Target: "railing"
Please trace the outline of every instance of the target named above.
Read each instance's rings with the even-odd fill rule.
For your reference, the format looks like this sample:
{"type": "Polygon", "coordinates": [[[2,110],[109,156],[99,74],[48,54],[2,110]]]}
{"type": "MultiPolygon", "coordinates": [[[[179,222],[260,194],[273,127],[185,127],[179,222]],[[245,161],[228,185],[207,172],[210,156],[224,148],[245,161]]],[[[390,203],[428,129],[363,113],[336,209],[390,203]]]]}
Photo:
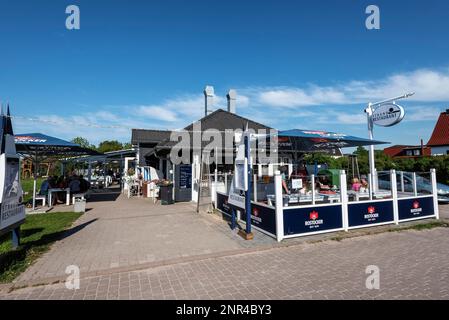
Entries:
{"type": "MultiPolygon", "coordinates": [[[[381,225],[434,217],[439,219],[435,169],[430,171],[418,173],[389,171],[376,173],[374,187],[370,190],[368,180],[348,178],[343,170],[337,173],[318,175],[292,175],[288,178],[278,172],[272,177],[264,176],[260,177],[254,176],[253,183],[253,204],[256,208],[256,216],[252,215],[253,224],[264,230],[270,230],[270,235],[273,235],[273,221],[275,221],[275,235],[278,241],[286,238],[328,232],[381,225]],[[263,216],[257,216],[257,210],[263,212],[263,216]],[[266,207],[270,210],[260,210],[266,207]]],[[[221,201],[226,202],[228,187],[225,192],[221,192],[221,201]]]]}

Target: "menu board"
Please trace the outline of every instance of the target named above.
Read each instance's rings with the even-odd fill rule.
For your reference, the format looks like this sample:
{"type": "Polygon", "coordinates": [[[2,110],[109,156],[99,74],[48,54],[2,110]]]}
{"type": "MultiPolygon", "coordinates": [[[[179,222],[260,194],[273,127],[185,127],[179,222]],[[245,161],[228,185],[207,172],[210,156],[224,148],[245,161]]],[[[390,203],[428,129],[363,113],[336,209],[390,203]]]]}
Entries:
{"type": "Polygon", "coordinates": [[[179,188],[182,189],[190,189],[192,185],[192,169],[191,165],[180,165],[179,172],[179,188]]]}

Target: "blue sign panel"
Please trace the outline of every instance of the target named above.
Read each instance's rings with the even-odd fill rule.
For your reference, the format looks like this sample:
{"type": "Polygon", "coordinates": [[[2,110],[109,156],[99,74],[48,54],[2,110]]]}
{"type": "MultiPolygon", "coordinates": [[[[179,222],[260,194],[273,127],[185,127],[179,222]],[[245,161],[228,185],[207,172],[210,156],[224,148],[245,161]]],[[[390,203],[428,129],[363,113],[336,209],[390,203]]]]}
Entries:
{"type": "Polygon", "coordinates": [[[339,205],[332,206],[312,207],[306,208],[284,209],[284,235],[289,235],[306,233],[322,231],[334,229],[339,229],[343,227],[342,222],[342,206],[339,205]]]}
{"type": "Polygon", "coordinates": [[[264,230],[274,235],[276,234],[276,222],[275,209],[262,206],[256,204],[252,204],[251,208],[252,212],[251,219],[252,221],[252,225],[264,230]]]}
{"type": "MultiPolygon", "coordinates": [[[[274,208],[270,208],[252,203],[252,213],[251,217],[252,225],[264,230],[272,234],[276,234],[276,223],[275,210],[274,208]]],[[[230,216],[232,214],[232,210],[233,206],[228,203],[228,196],[217,192],[217,208],[225,214],[230,216]]],[[[241,218],[245,221],[245,210],[239,208],[233,207],[241,212],[241,218]]]]}
{"type": "Polygon", "coordinates": [[[349,227],[367,225],[394,221],[393,201],[383,201],[379,202],[357,203],[348,205],[348,221],[349,227]]]}
{"type": "Polygon", "coordinates": [[[409,219],[423,217],[427,216],[431,216],[435,214],[434,209],[433,197],[427,197],[425,198],[403,199],[398,199],[399,220],[409,219]]]}

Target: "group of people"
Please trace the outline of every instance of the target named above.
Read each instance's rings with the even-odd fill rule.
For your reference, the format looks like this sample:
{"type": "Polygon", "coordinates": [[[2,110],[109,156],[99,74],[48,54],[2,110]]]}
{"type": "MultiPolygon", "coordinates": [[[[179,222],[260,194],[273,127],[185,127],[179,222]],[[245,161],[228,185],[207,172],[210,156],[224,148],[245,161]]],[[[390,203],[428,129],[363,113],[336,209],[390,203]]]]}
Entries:
{"type": "Polygon", "coordinates": [[[352,180],[352,184],[351,188],[353,191],[360,192],[367,192],[369,186],[367,181],[365,178],[361,178],[360,180],[357,178],[353,178],[352,180]]]}
{"type": "MultiPolygon", "coordinates": [[[[332,184],[328,176],[324,175],[316,176],[315,183],[315,192],[319,193],[330,194],[335,194],[338,187],[332,184]]],[[[368,192],[369,186],[368,181],[363,175],[360,179],[356,177],[351,179],[350,184],[351,190],[358,192],[368,192]]],[[[283,165],[280,169],[282,179],[282,183],[283,193],[287,194],[291,193],[289,189],[288,182],[289,179],[295,176],[292,174],[289,178],[288,171],[288,167],[283,165]]],[[[301,175],[295,175],[302,180],[302,187],[297,191],[301,194],[309,194],[310,192],[307,182],[307,176],[301,175]]]]}
{"type": "MultiPolygon", "coordinates": [[[[46,180],[42,182],[39,193],[41,195],[48,195],[49,189],[56,188],[66,189],[69,188],[71,196],[74,194],[87,192],[90,188],[90,183],[81,175],[72,174],[71,176],[49,176],[46,180]]],[[[67,192],[56,192],[54,197],[52,198],[53,202],[51,205],[54,205],[58,203],[63,203],[67,192]]]]}

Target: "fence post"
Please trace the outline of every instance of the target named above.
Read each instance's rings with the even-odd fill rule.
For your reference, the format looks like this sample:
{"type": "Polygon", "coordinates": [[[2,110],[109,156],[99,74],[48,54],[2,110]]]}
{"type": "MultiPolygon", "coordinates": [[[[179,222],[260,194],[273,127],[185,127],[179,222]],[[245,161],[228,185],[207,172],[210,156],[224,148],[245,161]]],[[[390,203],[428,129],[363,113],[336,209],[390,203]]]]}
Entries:
{"type": "Polygon", "coordinates": [[[224,176],[225,191],[225,194],[228,194],[228,189],[227,178],[227,174],[225,171],[224,176]]]}
{"type": "Polygon", "coordinates": [[[315,175],[312,174],[311,176],[312,192],[312,204],[315,205],[315,175]]]}
{"type": "Polygon", "coordinates": [[[436,175],[436,171],[433,167],[430,171],[431,175],[432,192],[433,196],[434,210],[436,218],[437,219],[439,219],[439,215],[438,198],[438,193],[436,175]]]}
{"type": "Polygon", "coordinates": [[[400,180],[401,184],[401,192],[404,192],[404,172],[402,171],[400,171],[400,176],[401,182],[400,180]]]}
{"type": "Polygon", "coordinates": [[[348,231],[349,225],[348,220],[348,206],[347,185],[347,180],[345,170],[341,170],[340,173],[340,193],[341,197],[343,226],[345,231],[348,231]]]}
{"type": "Polygon", "coordinates": [[[276,226],[276,237],[278,242],[282,241],[284,234],[283,208],[283,204],[282,183],[282,178],[280,174],[280,171],[276,171],[275,176],[274,182],[275,184],[275,204],[276,226]]]}
{"type": "Polygon", "coordinates": [[[257,194],[257,183],[258,175],[256,174],[254,174],[253,185],[253,196],[254,202],[257,202],[258,201],[257,194]]]}
{"type": "Polygon", "coordinates": [[[393,205],[394,221],[396,225],[399,224],[399,220],[398,203],[397,184],[396,176],[396,172],[393,168],[391,171],[390,169],[390,177],[391,189],[393,201],[393,205]]]}
{"type": "Polygon", "coordinates": [[[416,172],[413,172],[412,177],[413,181],[412,179],[413,187],[413,191],[415,198],[418,195],[417,188],[416,176],[416,172]]]}

